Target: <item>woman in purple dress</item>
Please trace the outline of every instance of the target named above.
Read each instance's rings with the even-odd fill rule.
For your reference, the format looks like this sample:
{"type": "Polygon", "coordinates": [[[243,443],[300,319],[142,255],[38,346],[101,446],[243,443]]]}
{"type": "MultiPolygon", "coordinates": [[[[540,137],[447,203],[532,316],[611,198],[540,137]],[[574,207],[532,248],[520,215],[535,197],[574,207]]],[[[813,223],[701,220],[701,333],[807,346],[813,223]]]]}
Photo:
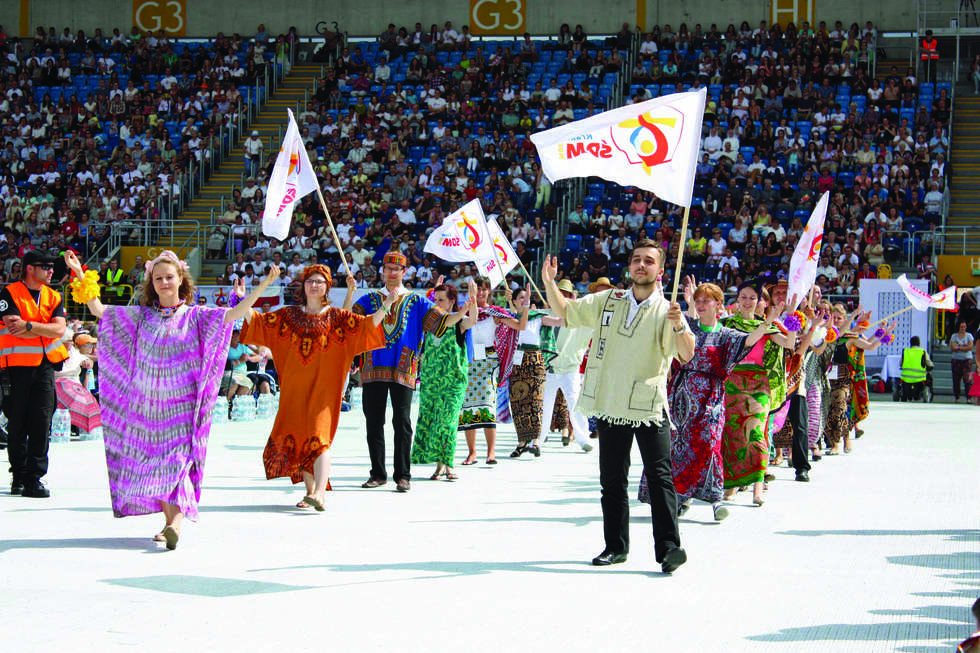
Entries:
{"type": "MultiPolygon", "coordinates": [[[[722,503],[724,474],[721,451],[721,444],[725,415],[725,397],[724,382],[737,363],[766,332],[775,316],[773,310],[756,330],[748,334],[719,325],[718,318],[725,299],[722,290],[713,283],[702,283],[696,287],[693,277],[686,277],[684,292],[688,307],[688,320],[696,339],[694,358],[684,364],[674,361],[668,387],[668,397],[672,424],[671,441],[671,459],[680,515],[686,512],[693,497],[712,504],[714,519],[721,522],[730,513],[722,503]]],[[[649,494],[644,472],[640,485],[639,500],[649,504],[649,494]]]]}
{"type": "MultiPolygon", "coordinates": [[[[279,274],[278,266],[271,266],[269,276],[235,307],[227,310],[194,304],[195,287],[186,265],[173,252],[165,251],[147,264],[140,306],[104,306],[96,295],[85,302],[99,324],[101,406],[109,481],[114,517],[164,512],[165,528],[153,539],[166,543],[168,550],[176,548],[184,515],[196,521],[211,417],[235,320],[242,318],[279,274]]],[[[65,254],[66,264],[79,280],[84,275],[78,258],[70,251],[65,254]]],[[[235,291],[244,290],[239,280],[235,291]]]]}

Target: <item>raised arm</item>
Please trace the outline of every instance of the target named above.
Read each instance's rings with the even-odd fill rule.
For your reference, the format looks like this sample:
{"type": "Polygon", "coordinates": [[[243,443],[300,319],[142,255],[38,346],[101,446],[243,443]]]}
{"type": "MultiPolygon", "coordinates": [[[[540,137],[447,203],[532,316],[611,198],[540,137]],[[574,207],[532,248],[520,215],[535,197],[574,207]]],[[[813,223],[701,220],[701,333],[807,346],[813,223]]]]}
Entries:
{"type": "Polygon", "coordinates": [[[390,292],[383,302],[381,308],[377,311],[369,316],[374,326],[380,325],[384,317],[392,305],[399,299],[400,295],[395,292],[390,292]]]}
{"type": "MultiPolygon", "coordinates": [[[[64,253],[64,257],[66,264],[78,279],[82,279],[84,275],[81,264],[74,252],[69,250],[64,253]]],[[[101,318],[105,308],[97,294],[96,296],[90,299],[86,302],[86,306],[96,319],[101,318]]]]}
{"type": "Polygon", "coordinates": [[[466,317],[460,323],[460,330],[464,332],[474,326],[477,322],[479,318],[479,310],[476,301],[476,294],[477,290],[475,282],[471,279],[468,283],[468,297],[467,302],[463,305],[462,310],[466,312],[466,317]]]}
{"type": "Polygon", "coordinates": [[[245,295],[242,300],[234,307],[226,310],[223,319],[225,323],[233,322],[243,318],[250,320],[252,314],[251,309],[258,300],[262,297],[265,290],[280,277],[280,268],[276,265],[272,265],[267,275],[260,284],[255,287],[250,293],[244,295],[244,280],[238,278],[234,284],[234,292],[240,296],[245,295]]]}
{"type": "Polygon", "coordinates": [[[549,304],[552,308],[556,316],[564,320],[566,316],[566,310],[568,302],[558,289],[555,279],[557,272],[557,257],[550,256],[546,256],[542,268],[542,280],[549,304]]]}
{"type": "Polygon", "coordinates": [[[530,307],[530,286],[528,283],[527,290],[524,294],[524,300],[521,307],[519,319],[507,318],[495,318],[495,321],[505,325],[517,331],[522,331],[527,328],[528,320],[528,315],[530,307]]]}
{"type": "Polygon", "coordinates": [[[352,275],[348,274],[346,277],[347,292],[345,298],[343,306],[343,310],[349,311],[352,309],[354,301],[354,295],[356,288],[357,281],[352,275]]]}

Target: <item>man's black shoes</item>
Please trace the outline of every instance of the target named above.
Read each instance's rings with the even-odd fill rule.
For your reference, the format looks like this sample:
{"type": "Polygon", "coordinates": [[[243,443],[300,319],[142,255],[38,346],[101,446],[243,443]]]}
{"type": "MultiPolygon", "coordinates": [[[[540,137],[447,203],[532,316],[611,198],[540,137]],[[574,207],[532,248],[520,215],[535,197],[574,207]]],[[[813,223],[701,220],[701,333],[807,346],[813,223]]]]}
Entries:
{"type": "Polygon", "coordinates": [[[679,547],[671,549],[664,555],[664,558],[661,564],[662,568],[662,572],[668,574],[673,572],[687,561],[687,556],[685,550],[679,547]]]}
{"type": "Polygon", "coordinates": [[[24,497],[33,498],[50,498],[50,491],[39,481],[24,486],[20,494],[24,497]]]}
{"type": "Polygon", "coordinates": [[[609,565],[622,563],[627,560],[627,553],[615,553],[608,551],[604,551],[594,558],[591,563],[595,566],[609,566],[609,565]]]}

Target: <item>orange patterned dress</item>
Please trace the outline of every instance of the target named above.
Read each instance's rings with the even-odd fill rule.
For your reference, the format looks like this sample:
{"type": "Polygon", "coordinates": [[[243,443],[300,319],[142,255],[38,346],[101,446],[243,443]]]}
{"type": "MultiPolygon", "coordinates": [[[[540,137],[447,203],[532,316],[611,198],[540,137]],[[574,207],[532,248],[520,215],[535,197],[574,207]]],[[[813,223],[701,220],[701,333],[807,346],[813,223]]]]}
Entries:
{"type": "Polygon", "coordinates": [[[279,376],[280,394],[279,410],[262,457],[267,479],[288,477],[295,483],[302,481],[302,471],[312,474],[314,461],[331,446],[336,430],[346,378],[353,358],[360,353],[384,347],[385,337],[381,326],[374,326],[370,318],[332,307],[320,315],[309,315],[299,306],[291,306],[264,315],[254,311],[251,319],[242,326],[241,341],[248,344],[269,347],[279,376]]]}

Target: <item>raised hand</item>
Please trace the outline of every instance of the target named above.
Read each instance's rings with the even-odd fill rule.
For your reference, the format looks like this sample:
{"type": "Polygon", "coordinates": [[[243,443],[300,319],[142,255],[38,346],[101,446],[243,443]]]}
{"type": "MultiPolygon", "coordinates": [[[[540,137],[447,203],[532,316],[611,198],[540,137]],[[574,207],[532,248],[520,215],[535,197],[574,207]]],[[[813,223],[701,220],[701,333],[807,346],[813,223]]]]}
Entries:
{"type": "Polygon", "coordinates": [[[269,270],[264,280],[267,286],[273,283],[280,277],[281,273],[280,267],[276,265],[272,265],[269,270]]]}
{"type": "Polygon", "coordinates": [[[355,290],[357,286],[357,282],[353,275],[349,274],[345,278],[347,289],[351,291],[355,290]]]}
{"type": "Polygon", "coordinates": [[[682,326],[682,312],[678,303],[675,302],[670,305],[667,315],[667,319],[673,324],[675,328],[682,326]]]}
{"type": "Polygon", "coordinates": [[[445,275],[439,275],[436,281],[435,286],[436,287],[440,286],[444,283],[445,277],[445,275]]]}
{"type": "Polygon", "coordinates": [[[83,276],[82,266],[78,258],[73,251],[69,250],[64,252],[64,259],[68,268],[80,278],[83,276]]]}
{"type": "Polygon", "coordinates": [[[531,300],[531,288],[530,283],[527,283],[525,287],[524,300],[523,298],[522,307],[530,306],[531,300]]]}
{"type": "Polygon", "coordinates": [[[554,282],[558,271],[558,258],[553,256],[547,255],[542,266],[542,279],[545,284],[554,282]]]}
{"type": "Polygon", "coordinates": [[[688,305],[692,304],[696,287],[696,281],[694,275],[686,275],[684,282],[683,291],[685,300],[688,305]]]}
{"type": "Polygon", "coordinates": [[[244,279],[239,278],[234,280],[233,285],[233,293],[240,298],[244,298],[247,294],[244,279]]]}

